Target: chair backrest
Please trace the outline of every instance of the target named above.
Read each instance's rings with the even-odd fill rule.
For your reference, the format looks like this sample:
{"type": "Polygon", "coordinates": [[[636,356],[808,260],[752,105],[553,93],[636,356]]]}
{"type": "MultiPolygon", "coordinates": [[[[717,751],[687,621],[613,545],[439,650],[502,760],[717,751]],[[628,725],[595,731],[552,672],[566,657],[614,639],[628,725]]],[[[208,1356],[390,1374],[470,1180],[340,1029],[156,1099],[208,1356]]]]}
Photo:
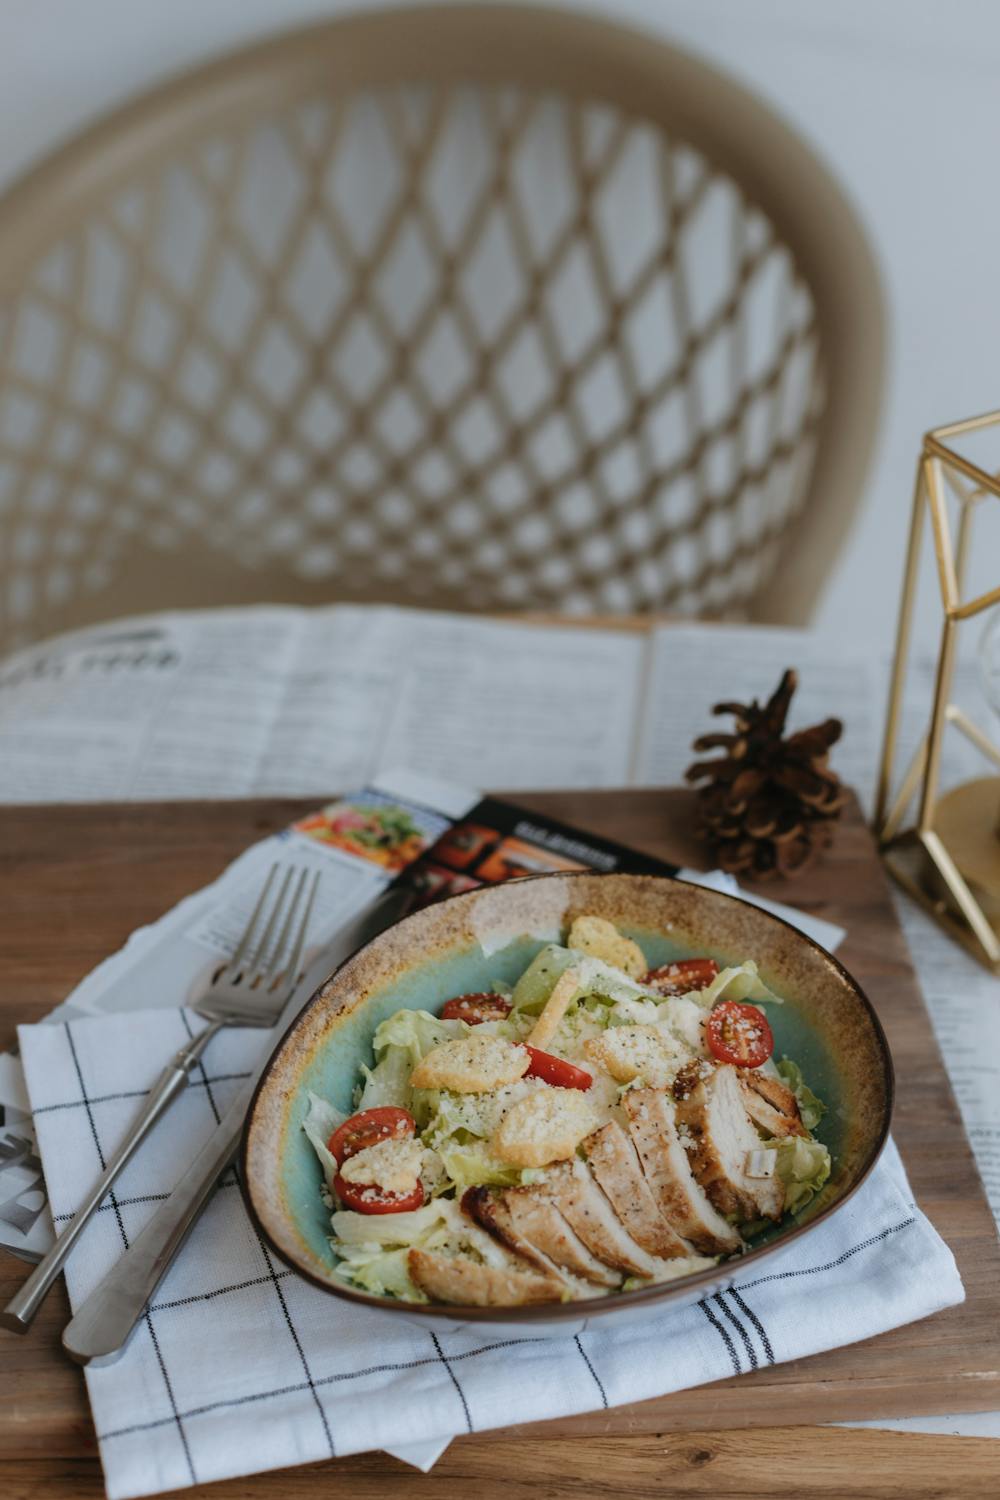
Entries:
{"type": "Polygon", "coordinates": [[[133,609],[267,599],[388,600],[470,609],[656,610],[804,620],[848,528],[871,452],[881,389],[884,320],[875,265],[852,211],[829,174],[788,128],[743,89],[657,40],[595,19],[518,7],[443,6],[354,16],[257,45],[163,86],[112,115],[36,168],[0,201],[0,644],[133,609]]]}

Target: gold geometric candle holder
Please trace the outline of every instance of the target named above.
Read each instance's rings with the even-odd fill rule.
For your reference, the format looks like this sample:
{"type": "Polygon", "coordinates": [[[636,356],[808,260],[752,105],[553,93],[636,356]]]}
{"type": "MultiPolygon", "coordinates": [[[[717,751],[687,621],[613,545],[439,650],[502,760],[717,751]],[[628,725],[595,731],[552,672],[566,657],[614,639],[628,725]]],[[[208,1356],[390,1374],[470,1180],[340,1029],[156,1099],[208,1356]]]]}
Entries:
{"type": "Polygon", "coordinates": [[[894,879],[928,910],[943,927],[1000,976],[1000,775],[1000,747],[951,699],[960,627],[1000,602],[1000,585],[966,601],[963,596],[975,517],[983,503],[1000,504],[1000,476],[989,473],[952,447],[957,438],[1000,425],[1000,410],[936,429],[925,436],[917,474],[876,803],[875,828],[886,865],[894,879]],[[942,614],[941,640],[929,723],[893,797],[892,790],[922,542],[928,520],[934,546],[942,614]],[[947,734],[963,734],[994,767],[994,774],[940,793],[941,760],[947,734]]]}

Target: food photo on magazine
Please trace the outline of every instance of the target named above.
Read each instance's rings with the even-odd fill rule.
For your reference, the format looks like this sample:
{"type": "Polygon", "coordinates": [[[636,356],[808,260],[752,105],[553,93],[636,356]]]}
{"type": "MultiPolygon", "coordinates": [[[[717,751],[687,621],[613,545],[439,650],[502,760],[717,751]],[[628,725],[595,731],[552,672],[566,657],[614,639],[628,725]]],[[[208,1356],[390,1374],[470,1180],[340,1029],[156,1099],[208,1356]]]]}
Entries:
{"type": "Polygon", "coordinates": [[[1000,68],[1000,11],[967,2],[943,24],[936,6],[795,8],[788,1],[537,5],[196,6],[45,0],[0,16],[0,1372],[0,1496],[197,1495],[298,1500],[333,1489],[411,1500],[527,1491],[592,1496],[972,1497],[997,1492],[1000,1457],[1000,419],[990,329],[996,321],[994,163],[984,81],[1000,68]]]}

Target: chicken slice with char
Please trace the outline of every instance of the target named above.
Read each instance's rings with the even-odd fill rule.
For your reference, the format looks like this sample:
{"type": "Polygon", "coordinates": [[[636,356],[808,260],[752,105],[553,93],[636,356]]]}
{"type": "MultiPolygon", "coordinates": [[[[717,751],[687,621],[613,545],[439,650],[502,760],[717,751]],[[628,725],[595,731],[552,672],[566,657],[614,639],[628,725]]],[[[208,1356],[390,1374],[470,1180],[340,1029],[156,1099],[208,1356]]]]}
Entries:
{"type": "Polygon", "coordinates": [[[591,1252],[604,1264],[626,1274],[652,1278],[663,1272],[667,1262],[648,1253],[626,1230],[608,1199],[597,1184],[586,1164],[577,1158],[573,1163],[563,1163],[548,1172],[544,1187],[567,1222],[591,1252]]]}
{"type": "Polygon", "coordinates": [[[473,1188],[463,1196],[463,1209],[505,1245],[549,1273],[555,1268],[593,1284],[608,1288],[620,1285],[622,1275],[596,1258],[563,1217],[544,1184],[494,1191],[473,1188]]]}
{"type": "Polygon", "coordinates": [[[683,1147],[677,1133],[673,1100],[662,1090],[644,1089],[627,1092],[623,1100],[629,1119],[629,1129],[646,1177],[660,1211],[679,1235],[688,1240],[703,1254],[710,1255],[733,1252],[742,1242],[740,1235],[718,1212],[693,1174],[687,1151],[683,1147]]]}
{"type": "Polygon", "coordinates": [[[474,1306],[517,1306],[561,1300],[565,1292],[564,1284],[557,1277],[527,1267],[524,1271],[494,1267],[479,1263],[465,1256],[447,1256],[414,1248],[409,1251],[407,1259],[410,1278],[433,1301],[474,1306]]]}
{"type": "Polygon", "coordinates": [[[609,1201],[615,1213],[632,1239],[651,1256],[667,1259],[690,1255],[693,1247],[677,1234],[661,1213],[640,1165],[634,1146],[622,1126],[613,1120],[595,1131],[582,1142],[582,1147],[598,1185],[609,1201]]]}
{"type": "Polygon", "coordinates": [[[688,1136],[691,1170],[718,1211],[747,1220],[762,1217],[779,1219],[784,1209],[784,1186],[778,1177],[748,1177],[745,1166],[751,1153],[760,1149],[760,1141],[746,1111],[744,1088],[735,1067],[725,1063],[706,1073],[680,1074],[674,1085],[678,1129],[688,1136]]]}
{"type": "Polygon", "coordinates": [[[753,1123],[772,1137],[783,1138],[792,1135],[808,1137],[808,1132],[802,1122],[796,1095],[780,1080],[755,1069],[739,1069],[739,1075],[745,1109],[753,1123]]]}

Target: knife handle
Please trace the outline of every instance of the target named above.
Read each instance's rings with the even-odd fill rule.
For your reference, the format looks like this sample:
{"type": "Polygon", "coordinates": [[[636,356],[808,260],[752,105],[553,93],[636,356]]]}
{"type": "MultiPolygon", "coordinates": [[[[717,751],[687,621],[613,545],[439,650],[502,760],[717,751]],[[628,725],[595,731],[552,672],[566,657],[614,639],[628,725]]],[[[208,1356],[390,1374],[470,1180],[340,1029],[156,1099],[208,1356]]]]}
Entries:
{"type": "Polygon", "coordinates": [[[225,1167],[232,1161],[238,1147],[251,1090],[242,1090],[217,1128],[171,1194],[159,1208],[138,1237],[88,1298],[63,1331],[62,1344],[67,1353],[80,1364],[98,1366],[112,1363],[121,1355],[147,1304],[193,1226],[225,1167]]]}
{"type": "Polygon", "coordinates": [[[224,1023],[215,1021],[177,1052],[156,1081],[126,1136],[81,1204],[70,1222],[0,1314],[0,1325],[18,1333],[27,1333],[39,1309],[62,1270],[76,1243],[117,1179],[143,1142],[187,1086],[190,1075],[205,1049],[224,1023]]]}

